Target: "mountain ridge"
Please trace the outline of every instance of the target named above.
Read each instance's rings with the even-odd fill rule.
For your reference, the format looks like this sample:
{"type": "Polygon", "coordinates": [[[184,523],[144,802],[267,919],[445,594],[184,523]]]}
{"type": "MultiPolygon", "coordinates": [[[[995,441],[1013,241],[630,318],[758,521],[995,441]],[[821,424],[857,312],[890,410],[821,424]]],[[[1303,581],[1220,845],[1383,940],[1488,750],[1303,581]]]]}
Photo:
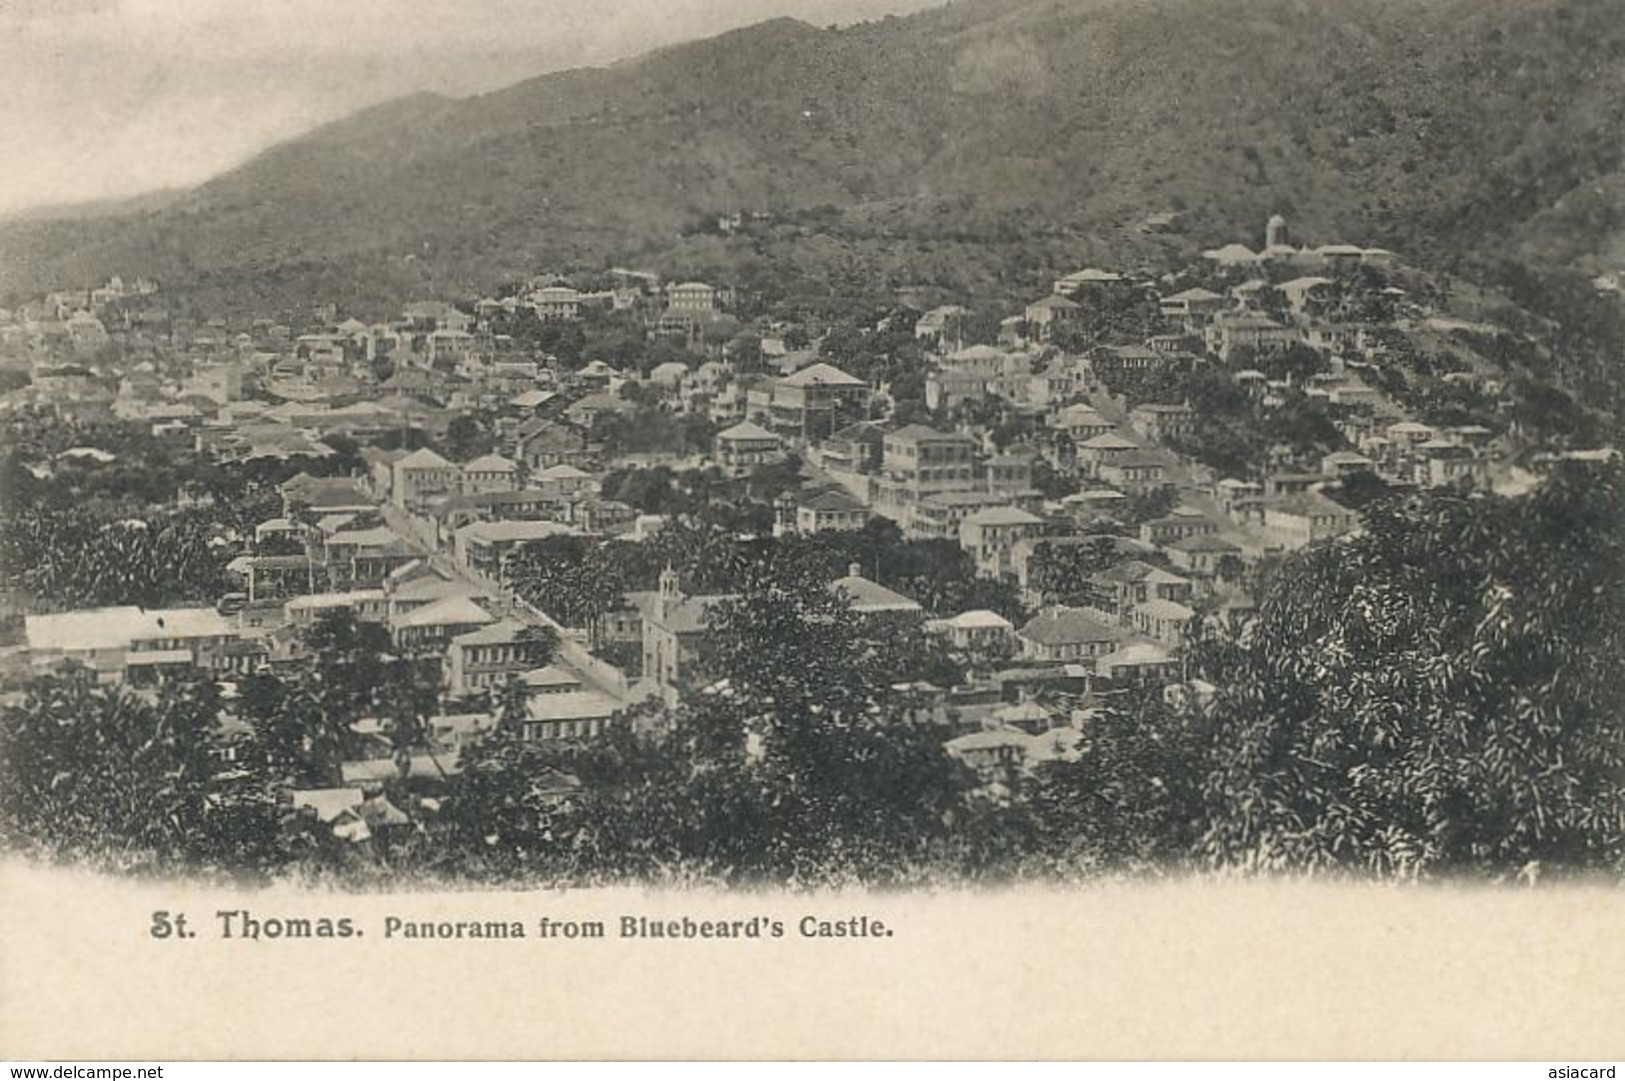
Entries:
{"type": "Polygon", "coordinates": [[[923,274],[958,292],[1008,285],[1019,248],[1035,263],[1067,253],[1136,260],[1168,246],[1134,228],[1151,211],[1184,209],[1187,247],[1252,236],[1268,213],[1284,212],[1307,238],[1375,242],[1442,265],[1512,255],[1588,265],[1618,249],[1625,222],[1608,197],[1625,177],[1625,34],[1605,0],[1378,0],[1354,7],[1331,0],[1266,0],[1222,5],[1184,0],[974,0],[835,30],[782,18],[609,65],[551,73],[466,99],[413,94],[281,144],[154,212],[92,222],[18,223],[0,230],[0,293],[112,273],[146,273],[213,301],[296,305],[329,297],[380,308],[425,290],[466,295],[545,267],[594,266],[636,257],[668,270],[728,270],[730,254],[780,276],[867,273],[888,280],[923,274]],[[771,237],[727,242],[695,226],[734,209],[769,211],[790,224],[771,237]],[[793,223],[827,207],[814,236],[793,223]]]}

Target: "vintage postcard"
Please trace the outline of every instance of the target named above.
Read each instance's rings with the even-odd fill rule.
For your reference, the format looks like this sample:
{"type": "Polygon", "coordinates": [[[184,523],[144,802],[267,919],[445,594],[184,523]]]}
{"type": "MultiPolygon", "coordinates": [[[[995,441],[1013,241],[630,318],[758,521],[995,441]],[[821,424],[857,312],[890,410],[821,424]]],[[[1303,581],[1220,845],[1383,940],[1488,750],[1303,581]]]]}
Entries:
{"type": "Polygon", "coordinates": [[[1536,1059],[1568,1064],[1625,1058],[1625,20],[1618,0],[547,0],[0,0],[0,690],[0,1049],[16,1059],[1536,1059]]]}

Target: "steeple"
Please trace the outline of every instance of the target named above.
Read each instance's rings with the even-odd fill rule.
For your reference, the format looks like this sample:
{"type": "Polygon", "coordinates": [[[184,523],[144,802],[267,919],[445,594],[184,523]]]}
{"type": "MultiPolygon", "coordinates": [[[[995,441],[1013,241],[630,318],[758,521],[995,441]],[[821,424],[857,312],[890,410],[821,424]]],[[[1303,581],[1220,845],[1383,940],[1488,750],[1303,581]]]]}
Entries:
{"type": "Polygon", "coordinates": [[[666,619],[669,613],[682,599],[678,574],[669,563],[658,577],[658,606],[662,621],[666,619]]]}

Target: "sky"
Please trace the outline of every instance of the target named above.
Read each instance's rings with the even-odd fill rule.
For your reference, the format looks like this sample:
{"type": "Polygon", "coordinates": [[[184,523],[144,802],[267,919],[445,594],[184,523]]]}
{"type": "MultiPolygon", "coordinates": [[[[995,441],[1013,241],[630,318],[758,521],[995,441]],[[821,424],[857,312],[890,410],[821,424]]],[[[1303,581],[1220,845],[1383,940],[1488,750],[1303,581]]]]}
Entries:
{"type": "Polygon", "coordinates": [[[779,16],[793,16],[821,26],[926,8],[941,0],[521,0],[0,0],[0,214],[194,185],[245,160],[266,146],[382,100],[421,90],[461,96],[494,89],[546,71],[608,62],[664,45],[779,16]]]}

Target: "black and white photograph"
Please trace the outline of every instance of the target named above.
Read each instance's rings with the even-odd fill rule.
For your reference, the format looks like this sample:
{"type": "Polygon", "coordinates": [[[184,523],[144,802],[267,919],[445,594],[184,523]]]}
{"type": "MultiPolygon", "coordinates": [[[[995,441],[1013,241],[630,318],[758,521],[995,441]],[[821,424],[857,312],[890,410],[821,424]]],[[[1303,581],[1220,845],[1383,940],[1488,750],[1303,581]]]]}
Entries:
{"type": "MultiPolygon", "coordinates": [[[[897,1006],[894,1037],[772,1043],[773,1023],[640,1036],[636,1056],[816,1056],[1091,1057],[1064,1019],[1074,949],[1162,950],[1131,979],[1182,971],[1170,935],[1233,975],[1184,990],[1244,1014],[1256,983],[1200,913],[1275,912],[1286,931],[1343,945],[1355,962],[1413,950],[1348,930],[1428,919],[1470,936],[1465,897],[1549,947],[1548,1006],[1591,1042],[1515,1043],[1492,1009],[1461,1040],[1392,1028],[1234,1045],[1236,1057],[1516,1057],[1592,1048],[1625,1011],[1625,413],[1625,4],[1614,0],[627,0],[0,0],[0,826],[0,917],[42,966],[101,899],[126,1000],[201,993],[171,958],[348,974],[327,992],[365,1017],[400,1009],[354,973],[440,953],[451,999],[487,965],[517,969],[594,1014],[593,957],[707,947],[660,971],[675,995],[743,992],[792,950],[809,971],[885,962],[979,1010],[989,1029],[928,1043],[897,1006]],[[1153,931],[1129,914],[1183,912],[1153,931]]],[[[0,1041],[47,1013],[23,964],[0,980],[0,1041]]],[[[1229,1057],[1223,1041],[1124,1046],[1098,1034],[1114,1057],[1229,1057]]],[[[235,1057],[194,1032],[161,1057],[235,1057]]],[[[362,1039],[289,1056],[391,1057],[362,1039]]],[[[501,1058],[557,1054],[516,1034],[501,1058]]],[[[567,1046],[586,1058],[635,1052],[604,1041],[567,1046]]]]}

